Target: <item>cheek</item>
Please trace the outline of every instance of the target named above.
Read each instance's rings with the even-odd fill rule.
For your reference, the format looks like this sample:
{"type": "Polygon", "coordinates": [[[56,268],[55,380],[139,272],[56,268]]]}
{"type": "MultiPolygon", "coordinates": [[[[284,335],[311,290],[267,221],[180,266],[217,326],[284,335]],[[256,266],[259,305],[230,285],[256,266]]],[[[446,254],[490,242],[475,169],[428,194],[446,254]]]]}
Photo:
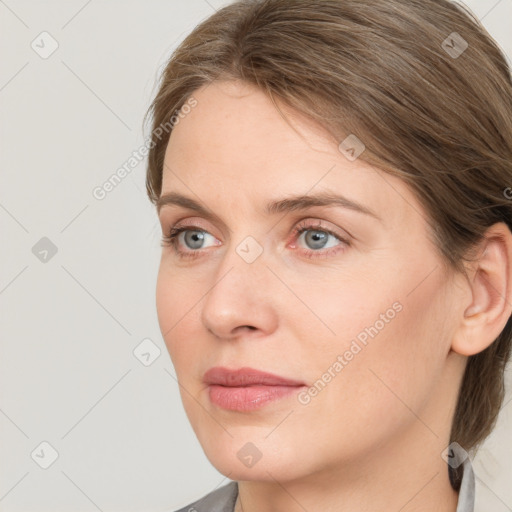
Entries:
{"type": "Polygon", "coordinates": [[[176,290],[172,285],[172,279],[164,274],[161,266],[157,277],[156,294],[156,304],[157,314],[160,330],[166,342],[168,335],[172,330],[173,325],[177,322],[177,318],[176,303],[177,303],[176,290]]]}
{"type": "MultiPolygon", "coordinates": [[[[445,323],[449,306],[445,299],[443,279],[440,275],[432,276],[413,292],[411,284],[416,278],[402,274],[401,278],[373,280],[373,285],[357,283],[324,287],[321,294],[316,292],[307,294],[308,303],[335,333],[330,333],[317,321],[318,332],[327,333],[321,336],[309,336],[308,374],[310,384],[319,383],[315,387],[320,390],[311,400],[314,409],[327,407],[343,420],[349,410],[351,420],[361,425],[377,420],[382,429],[396,429],[399,423],[404,424],[415,419],[411,411],[419,411],[428,399],[442,370],[450,344],[450,334],[445,323]]],[[[308,324],[302,320],[303,329],[308,324]]]]}
{"type": "Polygon", "coordinates": [[[349,349],[354,339],[362,347],[368,346],[373,338],[383,336],[404,312],[395,288],[383,285],[377,280],[369,281],[362,272],[361,277],[345,276],[340,273],[335,280],[326,281],[318,280],[311,280],[299,282],[294,285],[294,291],[307,307],[296,300],[294,308],[288,307],[288,313],[293,313],[298,328],[295,334],[296,339],[308,343],[311,354],[321,356],[342,354],[349,349]]]}
{"type": "Polygon", "coordinates": [[[194,311],[203,293],[197,281],[173,263],[168,255],[162,253],[157,279],[156,288],[156,305],[158,318],[162,334],[172,332],[182,324],[183,320],[187,319],[188,315],[194,311]]]}
{"type": "Polygon", "coordinates": [[[192,343],[180,343],[180,351],[176,350],[180,340],[189,339],[193,324],[198,313],[199,303],[194,307],[201,296],[193,286],[184,286],[180,282],[180,277],[171,273],[161,265],[158,275],[156,289],[156,303],[157,315],[160,329],[172,361],[177,371],[181,367],[180,360],[187,357],[187,350],[192,351],[192,343]]]}

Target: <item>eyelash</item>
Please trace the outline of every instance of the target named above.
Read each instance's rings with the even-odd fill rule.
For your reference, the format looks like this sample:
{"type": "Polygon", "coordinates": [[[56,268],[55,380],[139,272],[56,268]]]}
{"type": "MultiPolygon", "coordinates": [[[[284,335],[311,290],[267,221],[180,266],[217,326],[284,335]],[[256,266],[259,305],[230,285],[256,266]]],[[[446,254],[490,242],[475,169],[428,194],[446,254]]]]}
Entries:
{"type": "MultiPolygon", "coordinates": [[[[181,258],[195,259],[200,256],[204,252],[208,249],[198,250],[190,250],[184,251],[178,248],[178,237],[181,232],[188,231],[208,232],[197,226],[189,225],[180,227],[172,227],[167,235],[162,236],[161,247],[169,247],[181,258]]],[[[311,222],[303,221],[294,228],[293,233],[294,239],[299,237],[304,231],[318,231],[327,233],[346,245],[350,246],[350,242],[333,231],[326,228],[322,227],[320,223],[313,225],[311,222]]],[[[324,258],[345,250],[338,245],[324,250],[301,249],[305,256],[311,259],[318,258],[324,258]]]]}

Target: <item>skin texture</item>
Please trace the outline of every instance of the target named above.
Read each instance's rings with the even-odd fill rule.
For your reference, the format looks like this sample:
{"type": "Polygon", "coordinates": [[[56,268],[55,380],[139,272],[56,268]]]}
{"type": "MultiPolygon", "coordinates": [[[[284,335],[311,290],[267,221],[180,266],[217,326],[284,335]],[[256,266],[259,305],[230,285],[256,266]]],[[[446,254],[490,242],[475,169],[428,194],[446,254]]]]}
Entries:
{"type": "Polygon", "coordinates": [[[440,455],[449,443],[449,431],[467,356],[481,351],[497,337],[511,313],[511,234],[503,224],[490,231],[481,265],[470,269],[470,279],[448,272],[427,235],[426,214],[405,183],[358,159],[349,161],[325,132],[297,113],[284,109],[293,129],[264,94],[252,86],[237,82],[216,82],[193,93],[198,105],[174,128],[165,155],[162,194],[176,191],[201,203],[217,216],[211,219],[181,206],[162,206],[159,216],[164,236],[174,225],[207,232],[200,250],[180,234],[177,247],[184,252],[201,252],[197,258],[180,257],[171,246],[163,246],[157,285],[157,308],[159,324],[177,374],[186,414],[209,460],[220,472],[239,482],[237,510],[254,511],[456,511],[457,495],[449,484],[447,465],[440,455]],[[202,375],[212,366],[250,367],[313,385],[331,368],[331,381],[305,405],[294,394],[250,413],[224,410],[211,403],[202,375]],[[382,220],[340,206],[267,214],[263,208],[270,200],[329,191],[341,194],[373,210],[382,220]],[[402,307],[337,373],[332,366],[359,335],[396,304],[402,307]],[[292,232],[298,224],[308,226],[310,235],[321,229],[332,230],[349,244],[329,235],[325,249],[292,232]],[[259,243],[263,253],[249,264],[235,250],[249,235],[259,243]],[[263,456],[253,467],[246,467],[236,454],[247,443],[253,443],[263,456]]]}

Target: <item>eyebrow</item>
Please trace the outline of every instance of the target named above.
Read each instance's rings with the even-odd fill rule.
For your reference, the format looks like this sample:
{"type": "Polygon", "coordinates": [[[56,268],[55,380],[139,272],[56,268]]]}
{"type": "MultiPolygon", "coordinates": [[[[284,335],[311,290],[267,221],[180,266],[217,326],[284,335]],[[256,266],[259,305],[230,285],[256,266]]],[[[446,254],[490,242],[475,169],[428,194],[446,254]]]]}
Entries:
{"type": "MultiPolygon", "coordinates": [[[[351,199],[347,198],[342,195],[330,193],[319,193],[314,195],[299,195],[272,201],[266,205],[265,212],[269,215],[274,215],[279,213],[305,210],[315,207],[340,207],[352,210],[373,217],[382,223],[382,218],[375,212],[369,208],[351,199]]],[[[219,220],[219,217],[206,207],[197,201],[191,198],[176,192],[170,192],[159,197],[156,204],[158,215],[162,208],[168,206],[179,206],[196,212],[200,215],[213,220],[219,220]]]]}

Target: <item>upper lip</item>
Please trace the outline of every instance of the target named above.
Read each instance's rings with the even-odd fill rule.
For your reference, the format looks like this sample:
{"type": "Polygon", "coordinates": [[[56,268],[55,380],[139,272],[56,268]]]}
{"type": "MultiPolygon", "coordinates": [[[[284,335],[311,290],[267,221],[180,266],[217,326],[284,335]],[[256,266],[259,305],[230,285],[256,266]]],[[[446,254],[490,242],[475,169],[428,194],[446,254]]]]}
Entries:
{"type": "Polygon", "coordinates": [[[213,367],[206,372],[203,379],[207,385],[220,385],[228,387],[244,387],[254,385],[279,386],[301,386],[305,385],[303,382],[286,378],[276,375],[247,367],[236,369],[230,369],[222,367],[213,367]]]}

